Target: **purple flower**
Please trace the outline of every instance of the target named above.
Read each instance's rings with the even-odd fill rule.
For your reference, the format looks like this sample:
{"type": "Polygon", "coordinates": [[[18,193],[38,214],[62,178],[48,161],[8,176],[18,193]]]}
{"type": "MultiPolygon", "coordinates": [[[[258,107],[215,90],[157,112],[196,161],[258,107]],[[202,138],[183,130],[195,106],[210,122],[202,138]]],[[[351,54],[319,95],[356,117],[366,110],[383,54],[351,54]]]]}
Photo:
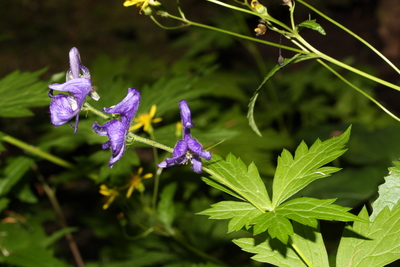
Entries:
{"type": "Polygon", "coordinates": [[[111,114],[119,113],[121,120],[113,119],[107,122],[100,126],[96,121],[93,125],[93,130],[98,134],[104,136],[108,136],[109,140],[102,145],[102,149],[107,149],[111,148],[112,154],[109,163],[109,167],[112,168],[114,163],[119,160],[123,156],[126,144],[126,137],[129,130],[130,125],[136,113],[140,103],[140,94],[138,90],[133,88],[129,88],[127,95],[122,101],[113,107],[109,108],[103,108],[104,112],[111,114]]]}
{"type": "Polygon", "coordinates": [[[189,108],[185,100],[181,100],[179,103],[181,116],[182,120],[183,134],[183,140],[178,141],[174,148],[172,155],[172,158],[168,158],[164,161],[158,164],[159,167],[164,168],[173,166],[183,164],[189,161],[192,163],[192,168],[196,173],[201,173],[202,168],[202,164],[201,157],[207,160],[211,160],[212,154],[208,151],[204,151],[202,145],[195,139],[191,137],[190,128],[194,126],[191,120],[191,113],[189,108]]]}
{"type": "Polygon", "coordinates": [[[71,121],[71,119],[75,117],[75,127],[70,124],[74,129],[74,133],[76,133],[78,128],[79,114],[87,96],[92,92],[92,84],[90,78],[90,73],[88,69],[81,64],[80,55],[77,48],[73,47],[69,52],[70,64],[71,69],[67,71],[66,78],[66,82],[62,84],[53,84],[48,86],[50,89],[49,96],[53,99],[50,104],[50,115],[51,121],[54,126],[60,126],[71,121]],[[68,95],[65,94],[53,95],[53,90],[68,92],[68,95]],[[79,75],[81,71],[83,75],[79,75]]]}

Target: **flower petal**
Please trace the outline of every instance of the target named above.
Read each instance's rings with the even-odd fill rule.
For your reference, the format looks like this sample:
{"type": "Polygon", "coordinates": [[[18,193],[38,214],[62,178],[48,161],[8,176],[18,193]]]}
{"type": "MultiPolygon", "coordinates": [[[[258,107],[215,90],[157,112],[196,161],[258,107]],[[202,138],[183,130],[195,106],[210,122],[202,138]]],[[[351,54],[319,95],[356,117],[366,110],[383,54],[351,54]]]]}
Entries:
{"type": "Polygon", "coordinates": [[[50,115],[51,121],[54,126],[60,126],[68,122],[75,116],[79,113],[79,109],[75,109],[71,108],[75,105],[76,105],[76,101],[70,96],[61,94],[53,97],[53,99],[50,104],[50,115]]]}
{"type": "Polygon", "coordinates": [[[191,161],[192,165],[192,169],[197,173],[201,173],[202,169],[202,164],[201,160],[195,157],[193,157],[191,161]]]}
{"type": "Polygon", "coordinates": [[[127,95],[123,100],[113,107],[109,108],[103,108],[104,112],[111,114],[116,113],[122,114],[121,115],[121,119],[124,124],[127,124],[127,128],[130,125],[136,113],[139,106],[140,100],[140,94],[138,90],[133,88],[129,88],[128,91],[127,95]]]}
{"type": "Polygon", "coordinates": [[[190,128],[194,126],[191,119],[191,112],[186,101],[185,100],[181,100],[179,103],[181,116],[182,122],[183,127],[188,128],[190,128]]]}

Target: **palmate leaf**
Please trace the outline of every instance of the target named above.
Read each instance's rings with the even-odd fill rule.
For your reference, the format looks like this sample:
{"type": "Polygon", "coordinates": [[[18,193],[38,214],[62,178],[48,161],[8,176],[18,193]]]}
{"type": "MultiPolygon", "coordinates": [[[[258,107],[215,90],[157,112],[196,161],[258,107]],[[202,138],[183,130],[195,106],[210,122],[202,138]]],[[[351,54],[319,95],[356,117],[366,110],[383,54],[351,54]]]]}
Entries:
{"type": "Polygon", "coordinates": [[[389,175],[385,179],[385,183],[379,186],[379,198],[375,200],[372,204],[373,211],[370,217],[370,221],[374,221],[377,215],[386,207],[391,209],[399,202],[400,198],[400,162],[394,162],[396,166],[389,168],[389,175]]]}
{"type": "Polygon", "coordinates": [[[250,204],[245,202],[231,201],[222,201],[215,204],[211,205],[211,208],[203,211],[197,214],[210,216],[210,219],[231,219],[228,225],[228,233],[233,231],[237,231],[243,228],[244,226],[249,227],[248,223],[254,218],[262,214],[262,212],[254,207],[254,206],[250,204]]]}
{"type": "Polygon", "coordinates": [[[39,76],[46,70],[44,69],[32,73],[28,72],[20,73],[19,71],[15,71],[0,80],[0,100],[1,98],[0,113],[0,117],[17,117],[30,116],[34,114],[27,108],[34,107],[45,106],[50,103],[50,99],[47,95],[48,88],[47,87],[48,83],[39,81],[39,76]]]}
{"type": "Polygon", "coordinates": [[[271,204],[269,196],[264,183],[261,179],[257,168],[254,163],[250,164],[248,168],[241,159],[229,154],[225,160],[215,154],[214,154],[211,160],[206,165],[209,170],[209,173],[213,176],[210,178],[202,178],[205,182],[214,187],[242,200],[247,201],[260,210],[271,210],[271,204]]]}
{"type": "Polygon", "coordinates": [[[257,261],[271,264],[282,267],[294,267],[311,266],[305,264],[304,260],[310,263],[314,266],[325,267],[329,266],[328,258],[324,243],[318,227],[315,229],[293,222],[293,227],[294,233],[290,238],[289,247],[275,239],[260,239],[259,237],[253,238],[244,238],[233,240],[233,242],[247,252],[257,254],[251,258],[257,261]],[[298,253],[300,250],[304,258],[300,258],[298,253]],[[295,246],[298,251],[293,250],[295,246]]]}
{"type": "Polygon", "coordinates": [[[282,153],[278,158],[278,163],[273,183],[273,192],[272,205],[275,208],[281,203],[316,179],[329,177],[331,173],[339,171],[341,169],[334,167],[321,167],[324,165],[332,161],[347,151],[343,148],[350,136],[351,126],[339,137],[333,137],[323,142],[318,139],[309,149],[303,141],[296,150],[294,158],[289,151],[285,150],[282,153]]]}
{"type": "MultiPolygon", "coordinates": [[[[355,222],[353,227],[347,226],[344,231],[338,250],[336,262],[336,267],[368,267],[372,266],[377,267],[384,266],[400,258],[400,203],[398,203],[390,209],[386,207],[377,214],[373,222],[369,223],[355,222]]],[[[361,219],[370,220],[366,208],[363,208],[359,215],[361,219]]]]}
{"type": "Polygon", "coordinates": [[[293,229],[289,219],[291,219],[305,225],[315,228],[319,225],[317,220],[355,221],[364,221],[353,214],[346,212],[351,209],[337,205],[332,204],[336,199],[331,199],[323,200],[312,198],[306,198],[304,197],[291,200],[281,205],[273,211],[265,213],[253,219],[250,223],[254,225],[254,234],[257,235],[267,230],[269,234],[272,238],[277,238],[285,244],[287,243],[289,236],[293,234],[293,229]]]}

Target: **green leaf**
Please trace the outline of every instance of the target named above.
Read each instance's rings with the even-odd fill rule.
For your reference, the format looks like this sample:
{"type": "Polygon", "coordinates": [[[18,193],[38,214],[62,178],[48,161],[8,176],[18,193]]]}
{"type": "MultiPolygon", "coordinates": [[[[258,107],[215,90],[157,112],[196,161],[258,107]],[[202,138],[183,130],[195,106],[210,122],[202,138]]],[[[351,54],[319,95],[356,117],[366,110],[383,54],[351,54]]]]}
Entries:
{"type": "Polygon", "coordinates": [[[2,103],[0,107],[0,117],[17,117],[30,116],[34,114],[27,108],[45,106],[50,103],[50,99],[47,94],[48,88],[46,82],[39,82],[39,76],[46,70],[44,69],[34,72],[28,72],[20,73],[19,71],[15,71],[0,80],[0,98],[2,103]]]}
{"type": "Polygon", "coordinates": [[[248,223],[254,218],[262,214],[262,212],[254,207],[254,206],[250,204],[245,202],[231,201],[222,201],[215,204],[211,205],[211,208],[198,213],[198,214],[210,216],[210,219],[231,219],[228,225],[228,233],[230,232],[237,231],[243,228],[244,226],[249,227],[248,223]]]}
{"type": "Polygon", "coordinates": [[[397,166],[389,168],[389,175],[385,179],[385,183],[379,186],[379,196],[372,204],[373,211],[370,217],[370,221],[374,221],[377,215],[387,206],[390,210],[400,201],[400,162],[393,162],[397,166]]]}
{"type": "Polygon", "coordinates": [[[319,32],[320,34],[325,35],[326,35],[326,33],[322,26],[315,21],[317,20],[306,20],[298,25],[297,28],[299,31],[302,28],[308,28],[319,32]]]}
{"type": "Polygon", "coordinates": [[[11,189],[22,177],[29,169],[33,162],[33,160],[27,157],[21,156],[12,160],[7,166],[4,171],[5,178],[1,178],[0,181],[0,196],[3,196],[7,194],[11,189]]]}
{"type": "MultiPolygon", "coordinates": [[[[367,223],[355,222],[353,227],[349,226],[346,227],[339,245],[336,262],[336,267],[367,267],[372,266],[377,267],[384,266],[400,258],[400,204],[398,203],[390,210],[387,206],[377,214],[373,222],[367,223]]],[[[358,216],[362,219],[369,220],[368,213],[365,206],[358,216]]]]}
{"type": "Polygon", "coordinates": [[[259,175],[257,168],[254,163],[250,164],[248,168],[246,166],[240,158],[236,158],[233,154],[229,154],[225,160],[215,154],[214,154],[211,160],[207,162],[207,167],[211,170],[210,174],[212,174],[212,179],[223,186],[229,189],[229,190],[224,191],[229,193],[230,191],[235,192],[231,195],[235,196],[239,195],[241,200],[242,198],[261,210],[267,210],[271,208],[271,204],[269,196],[265,186],[259,175]]]}
{"type": "Polygon", "coordinates": [[[289,151],[283,150],[282,154],[278,158],[278,163],[273,183],[273,197],[272,204],[274,208],[313,181],[317,179],[329,177],[331,173],[341,170],[339,168],[333,167],[321,167],[324,165],[332,161],[347,151],[343,148],[350,136],[351,126],[339,137],[333,137],[323,142],[318,139],[309,149],[303,141],[296,150],[294,158],[289,151]]]}
{"type": "Polygon", "coordinates": [[[328,199],[324,200],[311,198],[302,197],[304,198],[298,198],[288,201],[281,205],[276,209],[276,213],[283,216],[296,221],[302,224],[310,226],[315,228],[318,224],[317,219],[325,220],[348,221],[364,221],[358,217],[348,212],[352,208],[343,207],[338,205],[332,204],[336,199],[328,199]]]}
{"type": "Polygon", "coordinates": [[[289,244],[295,244],[299,252],[293,250],[294,246],[288,246],[275,239],[260,240],[259,238],[244,238],[233,240],[233,242],[247,252],[257,254],[251,258],[260,262],[274,264],[272,265],[283,267],[291,267],[295,266],[298,267],[307,266],[302,259],[300,259],[298,252],[302,254],[306,260],[314,266],[325,267],[329,267],[328,258],[324,243],[321,235],[319,229],[315,229],[293,222],[294,236],[293,234],[290,238],[289,244]]]}
{"type": "Polygon", "coordinates": [[[289,220],[285,217],[274,212],[268,212],[259,216],[250,222],[255,224],[254,227],[254,234],[257,235],[264,232],[268,230],[269,235],[273,238],[278,238],[282,243],[287,244],[289,237],[289,235],[293,235],[293,229],[292,225],[289,220]]]}
{"type": "Polygon", "coordinates": [[[255,122],[254,115],[254,109],[256,101],[260,92],[262,88],[268,80],[280,70],[289,65],[310,59],[312,59],[316,57],[313,55],[305,55],[297,54],[292,57],[293,58],[287,59],[285,59],[282,65],[277,65],[269,72],[256,90],[251,98],[249,103],[248,105],[249,109],[247,115],[247,119],[248,117],[250,127],[261,137],[261,133],[257,126],[255,122]]]}
{"type": "Polygon", "coordinates": [[[163,222],[165,226],[170,228],[175,218],[175,209],[173,199],[175,193],[177,188],[177,184],[175,183],[171,183],[164,187],[163,191],[160,195],[160,199],[157,210],[158,210],[158,216],[162,223],[163,222]]]}

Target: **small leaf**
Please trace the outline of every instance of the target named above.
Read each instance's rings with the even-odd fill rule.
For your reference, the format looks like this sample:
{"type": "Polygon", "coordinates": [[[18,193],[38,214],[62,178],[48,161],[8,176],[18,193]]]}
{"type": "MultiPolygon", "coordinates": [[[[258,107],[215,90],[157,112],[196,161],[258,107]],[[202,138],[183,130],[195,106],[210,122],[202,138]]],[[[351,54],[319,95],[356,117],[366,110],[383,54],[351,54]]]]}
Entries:
{"type": "Polygon", "coordinates": [[[46,70],[44,69],[32,73],[28,72],[20,73],[19,71],[15,71],[0,80],[0,97],[2,104],[0,107],[0,116],[5,117],[16,117],[31,116],[34,114],[27,108],[34,107],[45,106],[50,103],[50,99],[47,94],[48,89],[47,87],[47,83],[39,81],[39,76],[46,70]]]}
{"type": "MultiPolygon", "coordinates": [[[[299,254],[293,250],[293,246],[288,246],[275,239],[268,239],[263,238],[261,242],[259,237],[254,238],[244,238],[233,240],[233,242],[247,252],[257,254],[251,258],[254,260],[265,263],[269,263],[275,266],[286,267],[291,267],[295,266],[298,267],[307,266],[299,256],[299,254]]],[[[329,267],[328,255],[327,254],[322,236],[320,233],[319,228],[315,229],[293,222],[294,234],[290,238],[289,243],[296,245],[299,252],[314,266],[325,267],[329,267]]]]}
{"type": "Polygon", "coordinates": [[[197,214],[210,216],[210,219],[231,219],[228,225],[228,233],[233,231],[237,231],[241,229],[245,226],[248,226],[248,223],[254,218],[262,214],[260,210],[257,209],[252,205],[248,203],[235,201],[222,201],[215,204],[211,205],[211,208],[203,211],[197,214]]]}
{"type": "Polygon", "coordinates": [[[385,179],[385,183],[379,186],[379,196],[372,204],[373,211],[370,217],[370,221],[374,221],[375,217],[387,206],[390,210],[400,201],[400,162],[393,162],[397,166],[389,168],[389,175],[385,179]]]}
{"type": "Polygon", "coordinates": [[[320,34],[325,35],[326,35],[326,33],[322,26],[315,21],[317,20],[306,20],[298,25],[297,27],[300,31],[301,28],[308,28],[319,32],[320,34]]]}
{"type": "MultiPolygon", "coordinates": [[[[376,216],[373,222],[369,223],[355,222],[352,228],[350,225],[346,227],[339,245],[336,261],[336,267],[367,267],[372,266],[376,267],[385,266],[396,260],[400,259],[400,203],[398,203],[390,210],[387,206],[376,216]]],[[[368,213],[365,206],[358,216],[362,219],[369,220],[368,213]]]]}
{"type": "Polygon", "coordinates": [[[292,225],[288,219],[274,212],[268,212],[259,216],[250,222],[255,224],[254,227],[254,234],[257,235],[268,230],[269,235],[273,238],[278,238],[282,243],[287,244],[289,236],[294,234],[292,225]]]}
{"type": "Polygon", "coordinates": [[[175,218],[175,209],[173,201],[173,198],[177,188],[177,184],[175,183],[171,183],[164,187],[164,188],[161,194],[160,195],[160,201],[159,201],[157,210],[159,219],[163,222],[166,227],[171,227],[173,222],[175,218]]]}
{"type": "Polygon", "coordinates": [[[276,213],[301,223],[315,228],[318,225],[317,220],[328,220],[345,221],[343,222],[352,221],[364,221],[358,217],[348,212],[352,208],[343,207],[338,205],[332,204],[336,199],[329,199],[323,200],[312,198],[308,198],[304,197],[302,198],[297,198],[284,203],[277,208],[276,213]]]}
{"type": "Polygon", "coordinates": [[[33,160],[27,157],[22,156],[14,159],[8,164],[4,171],[5,178],[0,178],[0,196],[3,196],[7,194],[11,189],[22,177],[29,169],[33,162],[33,160]]]}
{"type": "Polygon", "coordinates": [[[273,207],[277,207],[281,203],[316,179],[324,178],[330,176],[330,174],[340,170],[339,168],[333,167],[321,167],[324,165],[332,161],[347,151],[343,147],[350,137],[351,126],[339,137],[333,137],[323,142],[318,140],[308,149],[304,142],[301,143],[297,149],[294,157],[286,150],[283,151],[280,157],[278,157],[278,164],[273,182],[273,198],[272,203],[273,207]]]}
{"type": "Polygon", "coordinates": [[[250,164],[248,169],[241,159],[229,154],[225,160],[214,154],[212,159],[207,162],[207,167],[213,172],[212,179],[223,186],[229,189],[226,192],[232,191],[234,196],[239,195],[241,199],[243,199],[256,206],[255,207],[261,210],[266,210],[271,209],[271,204],[269,196],[265,186],[259,175],[257,168],[254,163],[250,164]]]}
{"type": "Polygon", "coordinates": [[[296,55],[289,59],[285,59],[283,63],[284,64],[279,64],[274,67],[266,76],[254,93],[250,100],[249,104],[248,105],[249,109],[247,115],[247,119],[248,117],[250,127],[261,137],[261,133],[258,128],[255,122],[254,115],[254,109],[256,101],[260,92],[260,91],[267,81],[276,73],[280,70],[289,65],[310,59],[316,58],[315,55],[306,55],[296,54],[296,55]]]}

